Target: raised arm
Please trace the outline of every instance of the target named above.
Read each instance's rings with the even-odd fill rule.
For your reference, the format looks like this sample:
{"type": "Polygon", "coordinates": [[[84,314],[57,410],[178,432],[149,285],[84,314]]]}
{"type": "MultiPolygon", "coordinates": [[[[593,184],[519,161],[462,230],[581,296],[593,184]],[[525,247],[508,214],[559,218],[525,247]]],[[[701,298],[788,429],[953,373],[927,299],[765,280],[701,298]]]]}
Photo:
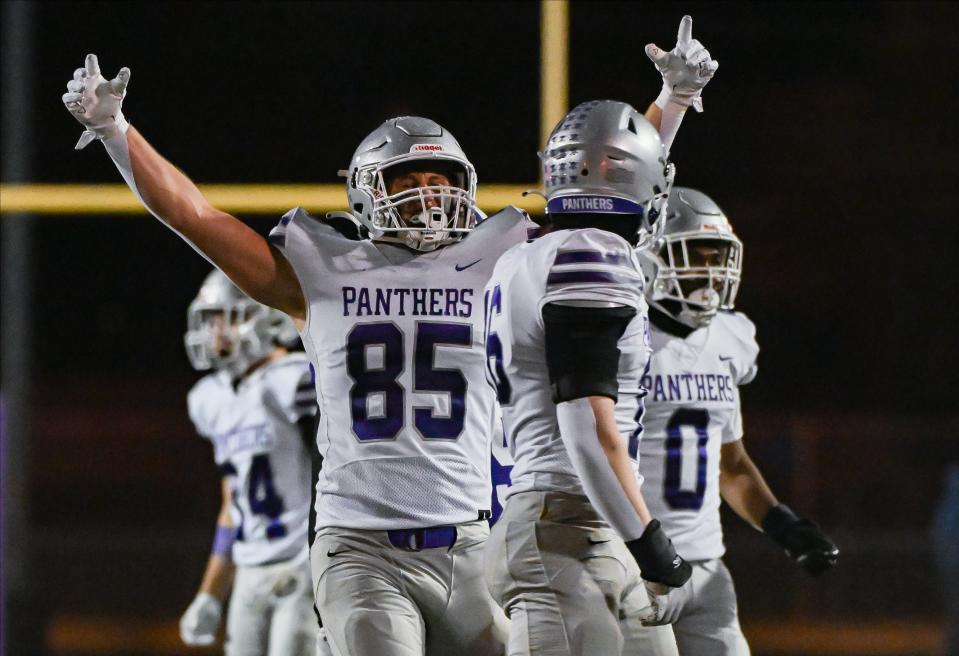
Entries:
{"type": "Polygon", "coordinates": [[[159,154],[138,131],[128,125],[121,110],[130,76],[130,70],[124,67],[113,80],[106,80],[101,74],[96,56],[88,54],[84,67],[76,70],[62,99],[67,108],[86,129],[77,145],[80,150],[96,138],[102,142],[124,179],[149,212],[176,232],[202,255],[225,273],[237,286],[254,299],[302,320],[305,316],[305,303],[302,291],[291,265],[267,240],[237,218],[212,206],[188,177],[159,154]]]}
{"type": "Polygon", "coordinates": [[[712,59],[708,50],[697,40],[692,38],[692,18],[686,14],[681,21],[678,32],[676,46],[670,51],[665,51],[652,43],[646,45],[645,52],[663,78],[662,92],[646,111],[645,116],[658,130],[668,153],[687,109],[691,106],[698,112],[703,112],[701,96],[702,90],[718,69],[718,61],[712,59]]]}

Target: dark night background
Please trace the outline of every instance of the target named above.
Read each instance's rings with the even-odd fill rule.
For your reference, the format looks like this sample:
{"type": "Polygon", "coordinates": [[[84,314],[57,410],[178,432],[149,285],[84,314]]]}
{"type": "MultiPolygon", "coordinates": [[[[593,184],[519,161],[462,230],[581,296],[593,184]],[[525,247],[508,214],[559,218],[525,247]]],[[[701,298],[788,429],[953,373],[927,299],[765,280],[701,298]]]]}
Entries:
{"type": "MultiPolygon", "coordinates": [[[[873,627],[905,622],[915,641],[887,653],[926,654],[943,613],[927,535],[946,463],[959,461],[956,358],[957,133],[959,10],[951,3],[674,3],[572,2],[570,12],[570,104],[601,97],[630,101],[643,111],[662,84],[642,48],[649,41],[671,49],[682,14],[694,16],[693,32],[721,64],[704,94],[705,113],[687,115],[672,152],[678,183],[708,192],[724,208],[745,245],[744,281],[737,305],[757,323],[761,374],[743,393],[747,446],[781,498],[821,523],[845,549],[841,567],[818,582],[809,581],[764,538],[729,516],[727,560],[737,581],[743,625],[756,653],[877,653],[854,639],[831,641],[822,651],[806,633],[791,642],[769,627],[873,627]]],[[[108,78],[124,65],[133,70],[124,114],[160,151],[197,181],[333,183],[362,137],[388,116],[411,113],[432,117],[455,133],[485,183],[535,181],[539,146],[539,4],[534,2],[126,3],[35,3],[30,131],[32,182],[120,182],[102,148],[72,149],[81,129],[62,107],[59,95],[87,52],[96,52],[108,78]]],[[[75,637],[86,619],[128,631],[111,653],[170,653],[177,646],[153,649],[142,637],[154,621],[172,624],[192,598],[207,555],[219,496],[209,447],[191,433],[183,398],[195,378],[182,349],[185,311],[209,265],[146,213],[133,216],[33,217],[33,398],[30,441],[31,615],[49,653],[102,653],[75,637]]],[[[257,229],[267,231],[276,218],[248,217],[257,229]]]]}

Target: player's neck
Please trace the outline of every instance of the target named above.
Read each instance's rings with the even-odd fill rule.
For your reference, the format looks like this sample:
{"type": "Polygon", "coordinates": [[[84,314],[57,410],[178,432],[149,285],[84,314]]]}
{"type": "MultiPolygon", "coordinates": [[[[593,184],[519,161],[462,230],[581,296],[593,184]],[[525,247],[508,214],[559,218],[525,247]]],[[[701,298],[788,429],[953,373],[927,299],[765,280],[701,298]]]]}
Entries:
{"type": "Polygon", "coordinates": [[[262,358],[254,362],[242,373],[234,380],[234,387],[236,387],[258,369],[269,363],[282,357],[289,352],[286,348],[278,347],[262,358]]]}

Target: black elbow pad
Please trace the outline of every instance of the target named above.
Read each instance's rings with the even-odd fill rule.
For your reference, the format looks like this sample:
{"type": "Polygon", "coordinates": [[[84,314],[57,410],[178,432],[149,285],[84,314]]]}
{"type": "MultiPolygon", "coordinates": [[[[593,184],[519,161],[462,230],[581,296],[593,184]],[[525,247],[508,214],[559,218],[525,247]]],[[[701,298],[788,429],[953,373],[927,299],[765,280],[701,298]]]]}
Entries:
{"type": "Polygon", "coordinates": [[[624,306],[603,308],[561,305],[552,303],[544,306],[542,313],[545,327],[545,348],[553,402],[558,403],[590,396],[605,396],[617,401],[618,395],[619,341],[636,312],[634,308],[624,306]]]}

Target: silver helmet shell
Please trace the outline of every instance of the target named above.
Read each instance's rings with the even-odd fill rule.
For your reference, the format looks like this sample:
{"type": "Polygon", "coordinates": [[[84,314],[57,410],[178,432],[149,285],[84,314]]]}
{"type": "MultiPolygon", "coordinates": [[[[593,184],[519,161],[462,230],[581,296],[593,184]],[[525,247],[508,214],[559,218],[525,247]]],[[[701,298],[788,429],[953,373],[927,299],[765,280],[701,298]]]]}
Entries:
{"type": "Polygon", "coordinates": [[[623,214],[642,215],[641,229],[647,233],[646,243],[658,233],[675,172],[657,131],[641,113],[627,103],[609,100],[594,100],[580,104],[569,112],[555,127],[541,156],[548,214],[576,213],[623,214]]]}
{"type": "Polygon", "coordinates": [[[475,171],[459,144],[450,132],[432,120],[420,117],[399,117],[387,120],[365,138],[354,153],[349,170],[341,171],[347,178],[347,191],[351,213],[369,232],[371,239],[396,242],[420,251],[429,251],[461,239],[475,226],[477,215],[475,200],[477,179],[475,171]],[[429,170],[430,162],[449,172],[451,186],[437,185],[410,188],[393,194],[388,194],[387,181],[390,168],[414,162],[422,163],[425,170],[429,170]],[[404,222],[401,216],[401,206],[412,205],[413,216],[404,222]]]}
{"type": "Polygon", "coordinates": [[[227,369],[233,377],[241,376],[253,364],[267,355],[278,345],[293,345],[298,339],[297,331],[291,319],[283,313],[252,300],[241,291],[220,270],[213,270],[205,279],[197,295],[189,306],[187,314],[188,327],[184,337],[185,348],[191,364],[196,370],[227,369]]]}
{"type": "Polygon", "coordinates": [[[704,193],[686,187],[675,187],[670,196],[663,234],[654,247],[641,251],[638,255],[646,280],[647,297],[650,304],[686,325],[695,328],[707,325],[719,310],[733,310],[741,280],[743,246],[721,208],[704,193]],[[708,265],[695,261],[694,249],[705,243],[714,249],[716,260],[708,265]]]}

